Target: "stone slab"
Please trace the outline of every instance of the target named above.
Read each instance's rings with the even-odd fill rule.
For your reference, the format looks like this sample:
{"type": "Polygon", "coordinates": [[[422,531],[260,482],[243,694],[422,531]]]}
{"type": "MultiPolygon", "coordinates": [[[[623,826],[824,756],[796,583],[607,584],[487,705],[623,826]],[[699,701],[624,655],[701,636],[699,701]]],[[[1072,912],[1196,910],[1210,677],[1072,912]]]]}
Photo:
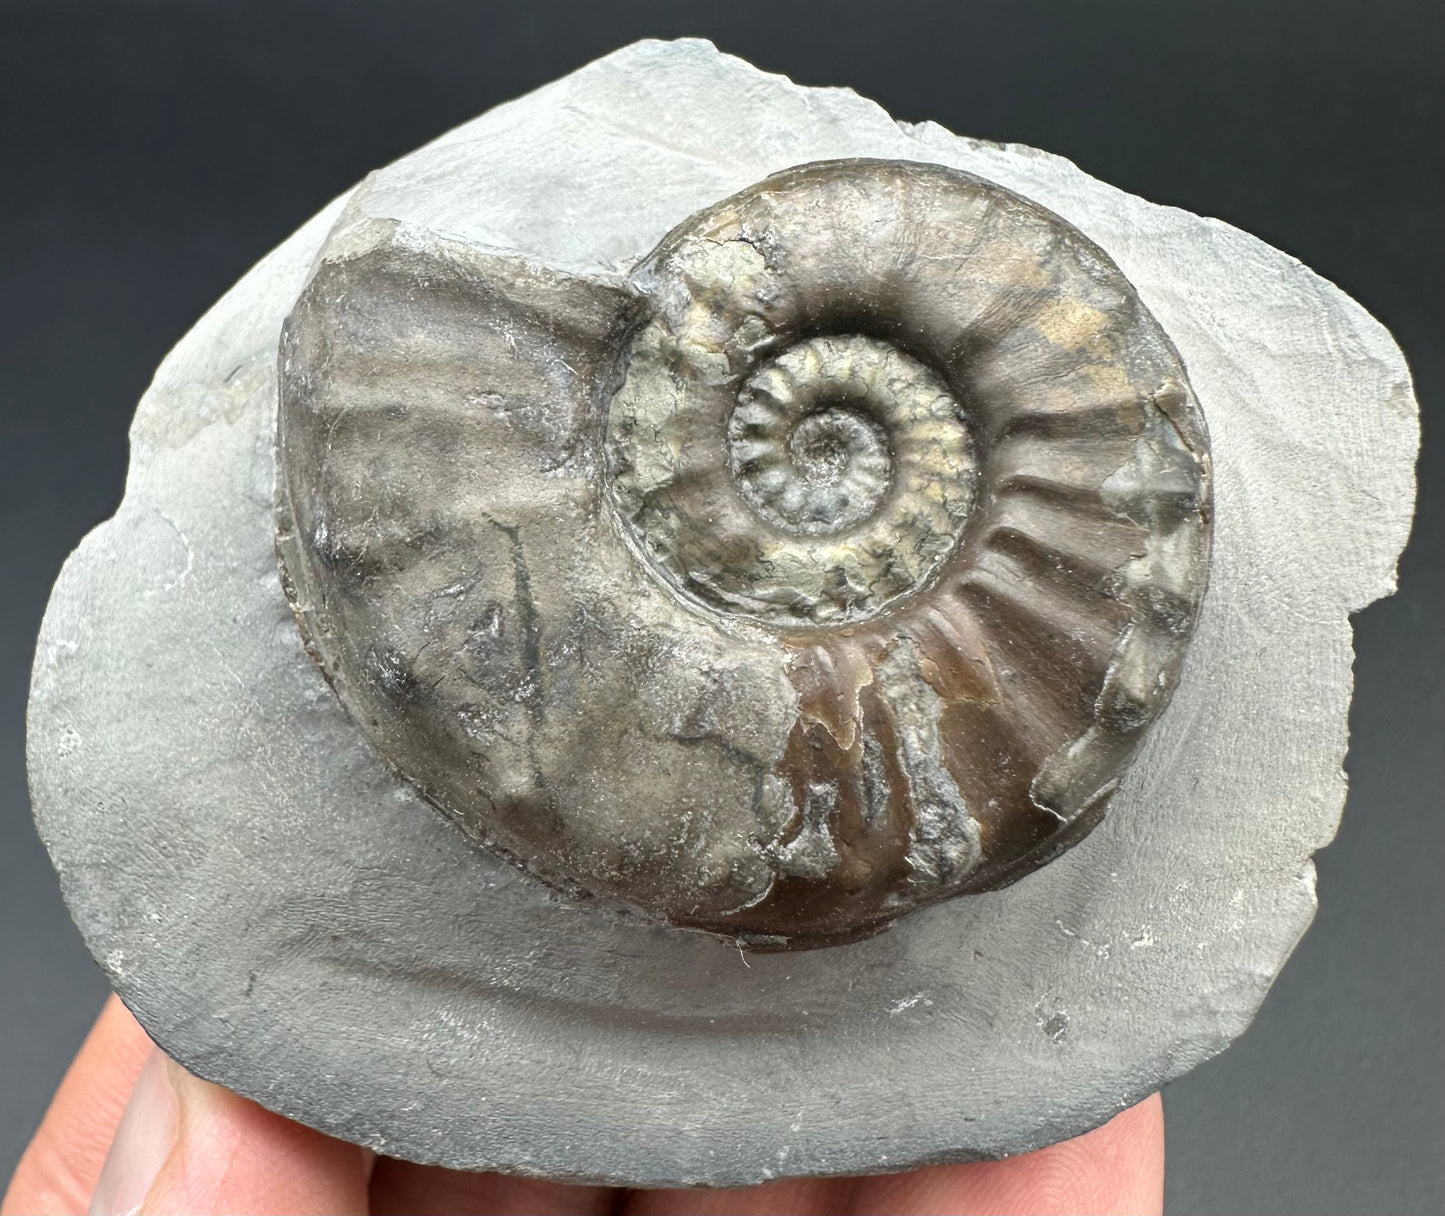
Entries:
{"type": "Polygon", "coordinates": [[[1342,811],[1353,611],[1389,592],[1412,512],[1417,420],[1406,367],[1389,334],[1355,303],[1290,257],[1227,225],[1132,197],[1043,152],[958,138],[934,125],[903,126],[848,90],[800,88],[695,41],[638,43],[467,124],[370,178],[355,202],[366,211],[573,272],[621,275],[682,217],[781,168],[820,158],[862,156],[942,162],[993,180],[1055,210],[1110,252],[1179,349],[1209,423],[1215,462],[1215,550],[1210,586],[1179,689],[1092,837],[1016,886],[920,911],[877,938],[816,952],[749,956],[723,942],[573,905],[472,847],[371,752],[305,653],[276,576],[272,513],[277,334],[342,203],[334,203],[260,263],[199,322],[163,363],[136,416],[126,500],[65,563],[40,632],[30,707],[29,759],[35,814],[77,923],[120,994],[161,1046],[193,1070],[319,1129],[413,1160],[585,1181],[730,1185],[792,1175],[870,1172],[1016,1153],[1086,1130],[1222,1049],[1244,1029],[1314,912],[1312,853],[1331,839],[1342,811]]]}

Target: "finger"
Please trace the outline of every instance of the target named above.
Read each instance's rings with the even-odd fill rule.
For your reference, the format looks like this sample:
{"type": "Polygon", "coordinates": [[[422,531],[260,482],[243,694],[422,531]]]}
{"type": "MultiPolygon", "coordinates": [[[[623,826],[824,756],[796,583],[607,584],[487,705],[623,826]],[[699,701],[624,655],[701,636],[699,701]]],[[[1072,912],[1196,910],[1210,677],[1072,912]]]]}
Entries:
{"type": "Polygon", "coordinates": [[[37,1131],[21,1159],[0,1209],[5,1216],[49,1216],[53,1214],[85,1212],[123,1111],[143,1063],[152,1046],[144,1032],[116,997],[111,996],[63,1079],[37,1131]]]}
{"type": "Polygon", "coordinates": [[[370,1193],[372,1216],[495,1216],[526,1212],[530,1216],[604,1216],[615,1211],[619,1193],[608,1187],[572,1186],[540,1180],[510,1177],[494,1173],[470,1173],[408,1163],[389,1158],[378,1158],[372,1178],[370,1193]]]}
{"type": "Polygon", "coordinates": [[[1157,1094],[1087,1134],[1032,1153],[998,1161],[924,1169],[910,1174],[861,1179],[853,1210],[882,1216],[940,1214],[992,1213],[999,1215],[1052,1213],[1090,1214],[1161,1213],[1163,1204],[1164,1144],[1162,1105],[1157,1094]]]}
{"type": "Polygon", "coordinates": [[[853,1179],[795,1179],[751,1187],[698,1190],[673,1189],[628,1191],[622,1210],[625,1216],[827,1216],[852,1210],[850,1197],[855,1186],[853,1179]]]}
{"type": "Polygon", "coordinates": [[[98,1180],[90,1210],[94,1216],[116,1216],[120,1213],[365,1213],[371,1154],[292,1122],[222,1088],[198,1079],[154,1049],[142,1068],[98,1180]]]}

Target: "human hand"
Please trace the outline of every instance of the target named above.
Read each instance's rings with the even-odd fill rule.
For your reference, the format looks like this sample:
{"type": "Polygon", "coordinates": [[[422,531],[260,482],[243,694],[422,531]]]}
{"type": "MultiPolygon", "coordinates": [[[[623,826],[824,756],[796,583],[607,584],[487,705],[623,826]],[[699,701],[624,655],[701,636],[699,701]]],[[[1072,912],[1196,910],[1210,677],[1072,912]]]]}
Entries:
{"type": "Polygon", "coordinates": [[[189,1074],[160,1053],[116,998],[111,997],[71,1067],[12,1180],[0,1216],[46,1216],[53,1213],[364,1213],[453,1214],[470,1213],[626,1214],[630,1216],[741,1213],[1158,1213],[1162,1210],[1163,1120],[1157,1094],[1086,1136],[1003,1161],[926,1168],[911,1173],[859,1178],[801,1179],[730,1190],[631,1190],[557,1183],[420,1166],[380,1156],[302,1126],[189,1074]]]}

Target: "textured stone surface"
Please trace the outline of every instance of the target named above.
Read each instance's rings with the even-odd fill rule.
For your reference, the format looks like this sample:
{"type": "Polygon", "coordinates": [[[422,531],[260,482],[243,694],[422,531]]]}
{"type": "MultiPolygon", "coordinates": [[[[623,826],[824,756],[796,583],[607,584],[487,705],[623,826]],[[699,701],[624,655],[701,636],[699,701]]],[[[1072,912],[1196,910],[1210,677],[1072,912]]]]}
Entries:
{"type": "Polygon", "coordinates": [[[677,220],[786,166],[827,157],[867,156],[947,163],[999,183],[1058,212],[1110,253],[1178,348],[1209,423],[1216,476],[1212,579],[1179,688],[1094,834],[1067,855],[1010,888],[925,909],[879,937],[827,950],[746,958],[724,943],[568,903],[471,845],[382,766],[305,654],[274,570],[272,437],[279,330],[340,207],[309,223],[222,299],[163,364],[137,415],[126,502],[67,562],[41,631],[31,709],[30,760],[36,816],[79,925],[119,991],[161,1045],[198,1072],[327,1131],[422,1161],[637,1183],[742,1182],[789,1174],[867,1171],[1019,1151],[1083,1130],[1225,1046],[1244,1027],[1314,911],[1312,853],[1333,835],[1341,806],[1351,653],[1348,613],[1388,591],[1410,515],[1416,424],[1406,369],[1389,335],[1354,303],[1287,256],[1225,225],[1132,198],[1041,152],[964,141],[932,126],[902,127],[845,90],[802,90],[695,43],[634,46],[465,126],[373,178],[356,204],[366,214],[528,256],[558,272],[624,275],[677,220]]]}

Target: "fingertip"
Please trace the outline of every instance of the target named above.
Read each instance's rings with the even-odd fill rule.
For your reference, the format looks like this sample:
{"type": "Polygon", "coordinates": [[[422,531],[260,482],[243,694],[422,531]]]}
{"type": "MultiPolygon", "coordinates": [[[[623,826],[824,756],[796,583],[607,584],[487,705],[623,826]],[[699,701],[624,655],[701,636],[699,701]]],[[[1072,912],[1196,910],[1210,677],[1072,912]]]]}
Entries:
{"type": "Polygon", "coordinates": [[[0,1208],[5,1215],[45,1216],[86,1210],[127,1102],[152,1044],[129,1012],[114,994],[108,998],[95,1023],[64,1076],[36,1132],[21,1159],[0,1208]]]}
{"type": "Polygon", "coordinates": [[[273,1113],[218,1086],[196,1078],[174,1062],[165,1061],[167,1082],[176,1096],[177,1114],[175,1138],[136,1211],[147,1214],[194,1212],[330,1214],[365,1212],[372,1156],[367,1150],[332,1138],[273,1113]]]}
{"type": "Polygon", "coordinates": [[[150,1187],[175,1143],[178,1129],[178,1098],[168,1076],[166,1057],[153,1047],[142,1068],[118,1126],[89,1204],[88,1216],[124,1216],[138,1211],[150,1187]]]}
{"type": "Polygon", "coordinates": [[[1164,1130],[1161,1099],[1155,1094],[1084,1135],[1029,1153],[1000,1160],[925,1169],[914,1173],[867,1180],[857,1195],[856,1210],[886,1216],[890,1213],[935,1214],[991,1213],[1000,1216],[1066,1212],[1079,1216],[1159,1215],[1163,1210],[1164,1130]]]}

